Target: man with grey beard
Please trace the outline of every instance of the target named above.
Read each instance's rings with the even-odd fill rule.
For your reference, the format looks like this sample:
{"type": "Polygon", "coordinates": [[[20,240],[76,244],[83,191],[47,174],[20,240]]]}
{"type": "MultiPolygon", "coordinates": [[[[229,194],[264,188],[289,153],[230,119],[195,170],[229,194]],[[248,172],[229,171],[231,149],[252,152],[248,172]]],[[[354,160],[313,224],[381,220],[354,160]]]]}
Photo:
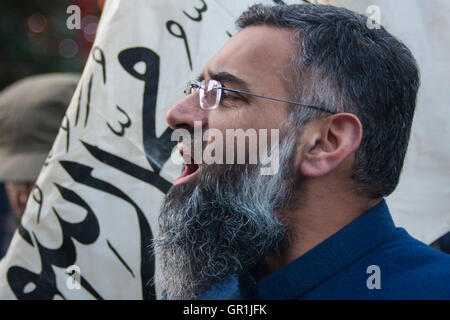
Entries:
{"type": "MultiPolygon", "coordinates": [[[[194,122],[201,122],[202,128],[223,131],[230,129],[280,130],[279,169],[272,175],[260,175],[261,164],[224,164],[186,163],[186,169],[168,192],[161,210],[159,237],[154,241],[155,252],[161,263],[163,295],[170,299],[450,299],[450,257],[414,239],[403,228],[396,228],[383,198],[393,192],[398,182],[408,143],[419,85],[419,75],[416,63],[410,51],[383,28],[371,30],[366,27],[366,17],[345,9],[318,5],[267,6],[256,5],[244,12],[236,23],[240,29],[207,64],[199,80],[187,83],[187,96],[168,111],[167,120],[172,129],[193,131],[194,122]]],[[[180,150],[186,154],[186,146],[180,146],[180,150]]]]}

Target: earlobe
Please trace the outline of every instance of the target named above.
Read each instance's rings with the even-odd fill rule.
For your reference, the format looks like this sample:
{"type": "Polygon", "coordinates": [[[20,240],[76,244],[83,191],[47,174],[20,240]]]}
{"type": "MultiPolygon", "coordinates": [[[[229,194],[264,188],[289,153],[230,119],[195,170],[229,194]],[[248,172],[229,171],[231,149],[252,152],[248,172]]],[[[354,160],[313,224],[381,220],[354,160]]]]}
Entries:
{"type": "Polygon", "coordinates": [[[337,168],[352,154],[359,148],[362,137],[362,126],[360,120],[352,114],[346,113],[341,113],[324,119],[320,120],[313,124],[311,128],[305,132],[303,153],[300,165],[301,174],[307,177],[314,178],[326,175],[337,168]]]}

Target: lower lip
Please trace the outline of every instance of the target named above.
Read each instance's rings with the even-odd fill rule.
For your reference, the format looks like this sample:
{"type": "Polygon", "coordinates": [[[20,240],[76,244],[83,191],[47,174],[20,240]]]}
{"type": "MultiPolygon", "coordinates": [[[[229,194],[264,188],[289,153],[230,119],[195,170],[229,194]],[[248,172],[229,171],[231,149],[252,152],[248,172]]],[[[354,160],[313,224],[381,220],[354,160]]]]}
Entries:
{"type": "Polygon", "coordinates": [[[173,182],[173,185],[177,185],[185,183],[195,178],[199,173],[201,168],[199,166],[196,171],[190,174],[187,174],[188,170],[188,168],[186,168],[185,172],[180,176],[173,182]]]}

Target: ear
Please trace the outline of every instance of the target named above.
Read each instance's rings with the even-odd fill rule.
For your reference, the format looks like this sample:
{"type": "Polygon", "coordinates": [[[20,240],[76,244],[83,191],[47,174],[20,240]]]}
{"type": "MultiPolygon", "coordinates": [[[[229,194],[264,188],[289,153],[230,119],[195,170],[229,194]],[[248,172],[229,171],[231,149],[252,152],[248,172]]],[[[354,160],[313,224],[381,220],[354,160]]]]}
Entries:
{"type": "Polygon", "coordinates": [[[302,136],[303,143],[302,154],[300,168],[302,174],[307,177],[317,177],[324,176],[338,167],[352,154],[359,148],[361,142],[363,130],[360,120],[354,114],[344,113],[340,113],[329,117],[320,119],[313,122],[310,127],[305,130],[302,136]]]}

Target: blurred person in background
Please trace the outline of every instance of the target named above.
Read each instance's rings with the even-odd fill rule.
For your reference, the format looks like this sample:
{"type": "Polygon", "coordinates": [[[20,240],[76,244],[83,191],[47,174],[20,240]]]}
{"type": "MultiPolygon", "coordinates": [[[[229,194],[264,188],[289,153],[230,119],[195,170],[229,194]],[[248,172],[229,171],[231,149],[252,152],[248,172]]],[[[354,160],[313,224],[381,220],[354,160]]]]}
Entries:
{"type": "Polygon", "coordinates": [[[35,182],[49,152],[76,87],[80,76],[72,73],[52,73],[48,74],[27,77],[5,88],[0,94],[0,183],[4,184],[5,189],[10,208],[10,212],[6,215],[2,215],[0,222],[0,259],[4,255],[14,232],[24,212],[28,197],[33,188],[35,182]]]}

